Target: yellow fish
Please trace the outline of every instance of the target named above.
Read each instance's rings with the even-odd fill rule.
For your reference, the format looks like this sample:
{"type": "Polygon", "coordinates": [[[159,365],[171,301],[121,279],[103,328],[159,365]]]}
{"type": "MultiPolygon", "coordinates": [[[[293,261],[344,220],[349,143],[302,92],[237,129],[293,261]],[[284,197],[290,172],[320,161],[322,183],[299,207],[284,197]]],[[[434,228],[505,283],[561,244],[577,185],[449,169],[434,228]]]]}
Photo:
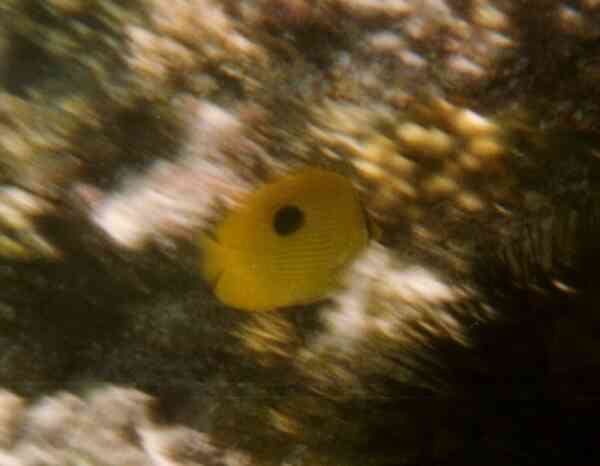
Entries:
{"type": "Polygon", "coordinates": [[[332,288],[341,269],[348,264],[369,241],[367,219],[358,195],[350,180],[339,174],[319,168],[306,168],[297,173],[284,176],[250,194],[243,200],[239,209],[232,210],[216,228],[212,234],[202,234],[200,240],[202,252],[202,273],[221,302],[235,308],[252,311],[265,311],[293,305],[310,303],[323,298],[332,288]]]}

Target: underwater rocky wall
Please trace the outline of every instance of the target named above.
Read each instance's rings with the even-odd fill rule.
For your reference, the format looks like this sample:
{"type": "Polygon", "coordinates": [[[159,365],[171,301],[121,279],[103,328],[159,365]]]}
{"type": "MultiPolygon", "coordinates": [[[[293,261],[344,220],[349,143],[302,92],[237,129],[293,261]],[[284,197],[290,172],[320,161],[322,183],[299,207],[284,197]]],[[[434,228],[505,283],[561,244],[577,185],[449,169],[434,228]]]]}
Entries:
{"type": "Polygon", "coordinates": [[[539,464],[550,457],[572,465],[595,444],[585,421],[594,416],[592,401],[600,396],[597,292],[599,213],[600,1],[540,0],[2,0],[0,10],[0,465],[253,465],[539,464]],[[264,313],[248,313],[221,305],[201,277],[198,235],[213,228],[237,202],[235,193],[251,192],[264,182],[306,166],[330,167],[351,179],[378,234],[343,277],[342,286],[323,302],[264,313]]]}

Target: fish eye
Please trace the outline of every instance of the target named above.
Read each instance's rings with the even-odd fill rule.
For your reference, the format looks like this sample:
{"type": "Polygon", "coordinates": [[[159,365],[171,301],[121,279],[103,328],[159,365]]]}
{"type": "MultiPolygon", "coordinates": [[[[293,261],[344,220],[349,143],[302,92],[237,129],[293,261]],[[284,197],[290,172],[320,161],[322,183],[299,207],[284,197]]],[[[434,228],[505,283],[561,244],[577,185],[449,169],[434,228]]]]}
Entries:
{"type": "Polygon", "coordinates": [[[274,215],[273,224],[274,229],[277,234],[283,236],[289,235],[297,231],[304,223],[304,214],[302,210],[296,206],[292,205],[286,205],[279,208],[274,215]]]}

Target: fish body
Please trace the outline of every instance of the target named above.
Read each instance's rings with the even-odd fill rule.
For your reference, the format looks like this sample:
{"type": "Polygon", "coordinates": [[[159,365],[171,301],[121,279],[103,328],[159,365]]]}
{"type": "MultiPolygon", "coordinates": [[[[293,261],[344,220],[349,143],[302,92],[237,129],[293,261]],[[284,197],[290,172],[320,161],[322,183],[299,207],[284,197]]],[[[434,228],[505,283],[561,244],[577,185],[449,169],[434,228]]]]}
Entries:
{"type": "Polygon", "coordinates": [[[356,190],[349,179],[336,173],[318,168],[307,168],[297,173],[284,176],[248,195],[239,208],[231,211],[210,235],[202,234],[200,239],[202,252],[202,273],[221,302],[235,308],[254,311],[266,311],[294,305],[311,303],[325,297],[335,285],[339,273],[369,241],[369,237],[365,213],[356,190]]]}

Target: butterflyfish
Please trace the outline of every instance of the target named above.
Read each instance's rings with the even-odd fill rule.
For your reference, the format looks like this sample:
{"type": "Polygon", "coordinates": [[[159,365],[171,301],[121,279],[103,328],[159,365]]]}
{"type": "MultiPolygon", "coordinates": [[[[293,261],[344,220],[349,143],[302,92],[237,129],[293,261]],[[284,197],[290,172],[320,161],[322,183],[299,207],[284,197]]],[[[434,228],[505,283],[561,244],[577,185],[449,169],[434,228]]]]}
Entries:
{"type": "Polygon", "coordinates": [[[319,168],[306,168],[293,174],[283,176],[242,198],[239,208],[231,210],[210,233],[201,233],[201,266],[203,275],[220,301],[234,308],[251,311],[264,311],[314,302],[324,298],[336,284],[339,274],[369,242],[369,231],[367,218],[356,189],[348,178],[334,172],[319,168]]]}

